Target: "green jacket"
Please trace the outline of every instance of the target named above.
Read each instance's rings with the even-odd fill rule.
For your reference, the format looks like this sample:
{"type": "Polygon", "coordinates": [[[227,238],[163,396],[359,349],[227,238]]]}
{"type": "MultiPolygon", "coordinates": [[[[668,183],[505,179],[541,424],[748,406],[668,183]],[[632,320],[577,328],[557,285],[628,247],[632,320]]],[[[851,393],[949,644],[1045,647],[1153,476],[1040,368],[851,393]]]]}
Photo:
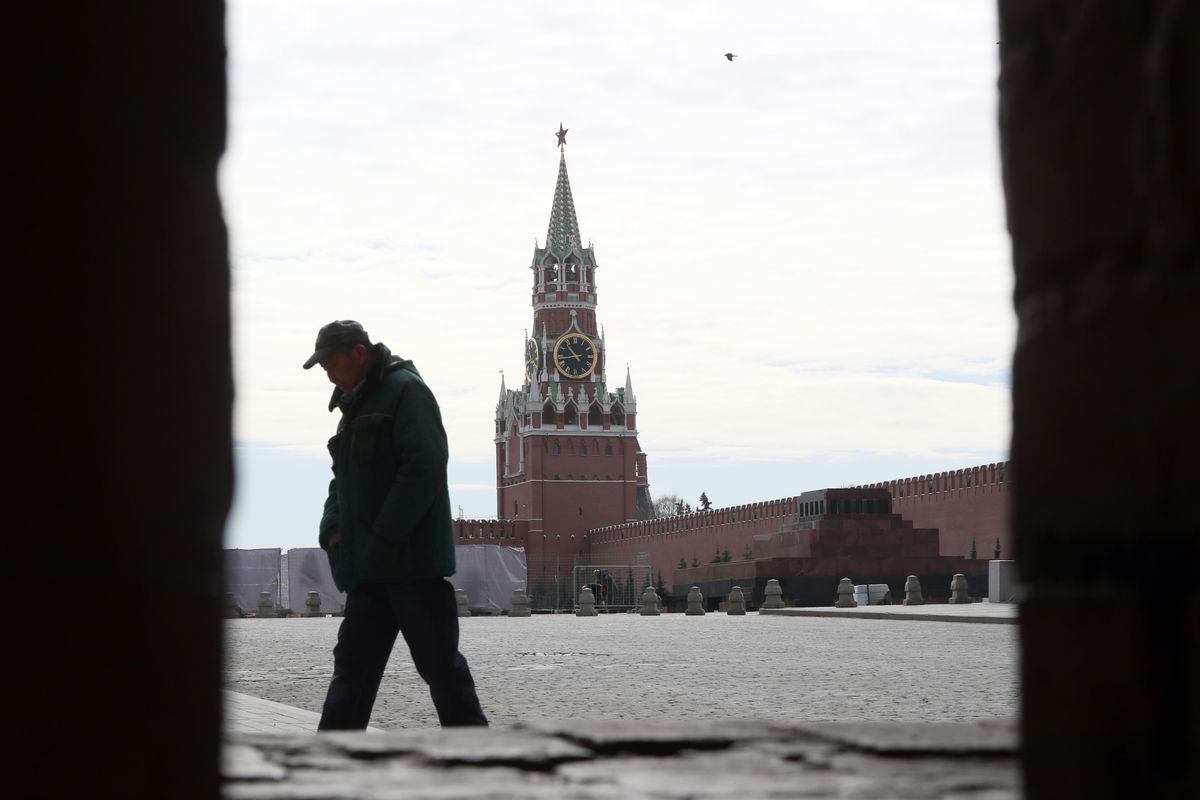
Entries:
{"type": "Polygon", "coordinates": [[[412,362],[392,355],[386,345],[376,343],[374,365],[346,407],[341,389],[335,389],[329,410],[343,406],[336,435],[329,440],[333,475],[320,526],[319,543],[327,552],[336,586],[347,593],[361,583],[453,575],[456,565],[447,480],[448,445],[437,402],[412,362]],[[340,540],[331,546],[330,537],[340,532],[340,540]]]}

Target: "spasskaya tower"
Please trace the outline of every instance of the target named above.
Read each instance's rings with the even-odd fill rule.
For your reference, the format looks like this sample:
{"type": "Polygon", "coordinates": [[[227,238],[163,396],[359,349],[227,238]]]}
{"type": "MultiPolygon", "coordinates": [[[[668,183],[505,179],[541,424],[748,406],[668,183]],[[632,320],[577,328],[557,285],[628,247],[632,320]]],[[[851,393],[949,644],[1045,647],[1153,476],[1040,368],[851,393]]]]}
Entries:
{"type": "Polygon", "coordinates": [[[531,263],[533,324],[524,337],[524,379],[519,389],[507,390],[503,377],[496,412],[497,518],[528,521],[527,550],[529,554],[587,554],[589,529],[645,518],[650,505],[645,457],[637,442],[636,401],[627,367],[622,387],[609,388],[607,343],[596,318],[598,268],[592,243],[582,244],[565,161],[565,129],[560,125],[557,135],[561,156],[544,248],[536,245],[531,263]]]}

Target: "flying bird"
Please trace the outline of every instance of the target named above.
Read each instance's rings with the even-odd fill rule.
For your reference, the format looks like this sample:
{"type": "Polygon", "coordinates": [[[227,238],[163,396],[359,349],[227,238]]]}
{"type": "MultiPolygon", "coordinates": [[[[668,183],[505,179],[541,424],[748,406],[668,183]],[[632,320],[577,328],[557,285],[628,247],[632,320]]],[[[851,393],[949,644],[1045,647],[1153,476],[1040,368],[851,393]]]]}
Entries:
{"type": "Polygon", "coordinates": [[[736,56],[735,54],[731,53],[728,53],[724,54],[727,59],[727,60],[732,61],[736,56]]]}

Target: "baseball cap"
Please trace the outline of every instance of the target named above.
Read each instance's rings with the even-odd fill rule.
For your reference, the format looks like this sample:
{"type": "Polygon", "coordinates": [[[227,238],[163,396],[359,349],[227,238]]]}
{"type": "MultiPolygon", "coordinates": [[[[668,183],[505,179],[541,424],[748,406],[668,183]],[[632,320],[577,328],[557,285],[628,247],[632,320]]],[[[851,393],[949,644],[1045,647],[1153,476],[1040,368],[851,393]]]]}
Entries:
{"type": "Polygon", "coordinates": [[[320,329],[317,337],[313,354],[309,358],[303,365],[303,369],[308,369],[326,358],[338,347],[351,346],[358,344],[370,345],[370,341],[367,333],[359,322],[352,320],[339,320],[327,324],[320,329]]]}

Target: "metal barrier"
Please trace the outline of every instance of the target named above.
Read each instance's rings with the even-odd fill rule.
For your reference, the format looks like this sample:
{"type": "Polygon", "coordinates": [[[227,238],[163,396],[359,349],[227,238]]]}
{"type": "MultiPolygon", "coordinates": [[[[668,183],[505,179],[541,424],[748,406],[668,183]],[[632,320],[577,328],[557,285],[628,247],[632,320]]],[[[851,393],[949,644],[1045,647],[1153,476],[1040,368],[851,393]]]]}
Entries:
{"type": "Polygon", "coordinates": [[[585,586],[591,586],[598,611],[605,613],[634,611],[640,608],[641,593],[653,580],[650,555],[647,551],[623,555],[607,555],[602,558],[549,554],[529,557],[527,564],[527,591],[531,611],[538,613],[560,613],[573,612],[577,609],[579,595],[585,586]]]}

